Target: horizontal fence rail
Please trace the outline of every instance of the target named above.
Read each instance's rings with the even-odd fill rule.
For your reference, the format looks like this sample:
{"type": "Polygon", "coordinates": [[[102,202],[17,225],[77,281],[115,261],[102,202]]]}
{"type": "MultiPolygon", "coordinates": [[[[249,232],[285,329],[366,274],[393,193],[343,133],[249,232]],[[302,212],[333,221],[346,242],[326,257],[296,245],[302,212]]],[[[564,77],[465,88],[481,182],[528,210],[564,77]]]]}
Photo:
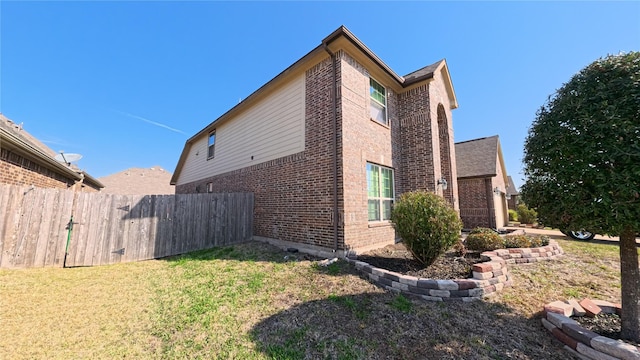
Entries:
{"type": "Polygon", "coordinates": [[[58,266],[92,266],[152,259],[185,253],[193,251],[243,242],[251,239],[253,231],[253,216],[254,198],[252,193],[149,195],[140,196],[93,193],[75,193],[68,190],[48,189],[2,185],[0,189],[0,268],[20,268],[58,266]]]}

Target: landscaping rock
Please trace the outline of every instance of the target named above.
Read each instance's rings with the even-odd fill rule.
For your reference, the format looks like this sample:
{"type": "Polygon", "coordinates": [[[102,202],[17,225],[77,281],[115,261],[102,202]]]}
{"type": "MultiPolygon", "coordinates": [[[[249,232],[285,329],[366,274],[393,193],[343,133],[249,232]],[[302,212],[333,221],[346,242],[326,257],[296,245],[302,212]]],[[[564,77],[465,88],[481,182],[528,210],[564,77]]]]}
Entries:
{"type": "Polygon", "coordinates": [[[579,304],[583,307],[585,311],[587,316],[593,317],[603,311],[602,310],[602,309],[591,300],[587,298],[584,298],[579,304]]]}
{"type": "Polygon", "coordinates": [[[554,301],[544,306],[544,310],[547,312],[551,312],[561,314],[568,317],[572,315],[574,310],[573,306],[567,303],[565,303],[561,301],[554,301]]]}

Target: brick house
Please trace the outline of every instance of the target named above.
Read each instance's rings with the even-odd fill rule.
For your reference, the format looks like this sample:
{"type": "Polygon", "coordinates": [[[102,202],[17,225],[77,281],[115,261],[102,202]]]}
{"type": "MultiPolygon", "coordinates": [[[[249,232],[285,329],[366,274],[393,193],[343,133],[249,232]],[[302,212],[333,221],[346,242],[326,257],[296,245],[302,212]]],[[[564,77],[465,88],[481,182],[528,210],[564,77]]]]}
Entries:
{"type": "Polygon", "coordinates": [[[508,223],[507,192],[508,178],[498,135],[455,143],[455,151],[457,170],[460,216],[466,230],[478,227],[485,227],[497,229],[503,227],[508,223]]]}
{"type": "Polygon", "coordinates": [[[451,110],[458,107],[446,62],[442,60],[404,76],[395,73],[345,27],[340,27],[324,39],[319,45],[241,102],[187,140],[171,181],[176,187],[176,193],[215,192],[253,192],[255,196],[254,238],[312,253],[343,255],[345,251],[363,251],[396,242],[396,235],[389,218],[393,201],[403,192],[420,189],[436,192],[457,209],[457,183],[451,116],[451,110]]]}
{"type": "Polygon", "coordinates": [[[23,129],[22,125],[18,125],[0,113],[0,184],[23,185],[47,188],[76,189],[74,190],[91,192],[98,191],[104,187],[102,183],[85,172],[65,163],[55,160],[56,153],[23,129]]]}

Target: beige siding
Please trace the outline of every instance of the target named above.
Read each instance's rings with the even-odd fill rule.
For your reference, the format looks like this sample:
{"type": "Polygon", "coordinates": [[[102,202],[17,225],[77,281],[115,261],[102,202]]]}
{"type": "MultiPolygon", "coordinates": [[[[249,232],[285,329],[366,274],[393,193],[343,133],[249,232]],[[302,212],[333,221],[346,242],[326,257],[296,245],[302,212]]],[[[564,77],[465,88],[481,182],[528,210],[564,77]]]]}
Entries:
{"type": "Polygon", "coordinates": [[[208,133],[193,143],[177,183],[179,185],[242,168],[296,153],[304,150],[305,113],[304,102],[305,96],[304,77],[300,76],[274,92],[254,106],[216,128],[215,158],[207,160],[207,151],[208,133]]]}

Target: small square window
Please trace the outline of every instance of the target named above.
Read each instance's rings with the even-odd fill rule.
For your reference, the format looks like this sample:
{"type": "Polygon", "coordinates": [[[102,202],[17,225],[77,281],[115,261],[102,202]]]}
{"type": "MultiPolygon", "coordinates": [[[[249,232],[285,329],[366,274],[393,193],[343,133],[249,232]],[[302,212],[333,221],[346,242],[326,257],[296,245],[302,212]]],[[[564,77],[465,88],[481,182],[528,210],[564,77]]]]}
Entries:
{"type": "Polygon", "coordinates": [[[208,184],[207,182],[207,191],[208,193],[212,193],[213,191],[213,182],[209,182],[208,184]]]}
{"type": "Polygon", "coordinates": [[[387,125],[388,123],[387,119],[386,94],[386,89],[380,84],[372,78],[370,78],[370,115],[372,119],[382,124],[387,125]]]}
{"type": "Polygon", "coordinates": [[[207,159],[210,159],[214,157],[215,149],[215,143],[216,133],[214,129],[209,135],[208,142],[208,155],[207,159]]]}

